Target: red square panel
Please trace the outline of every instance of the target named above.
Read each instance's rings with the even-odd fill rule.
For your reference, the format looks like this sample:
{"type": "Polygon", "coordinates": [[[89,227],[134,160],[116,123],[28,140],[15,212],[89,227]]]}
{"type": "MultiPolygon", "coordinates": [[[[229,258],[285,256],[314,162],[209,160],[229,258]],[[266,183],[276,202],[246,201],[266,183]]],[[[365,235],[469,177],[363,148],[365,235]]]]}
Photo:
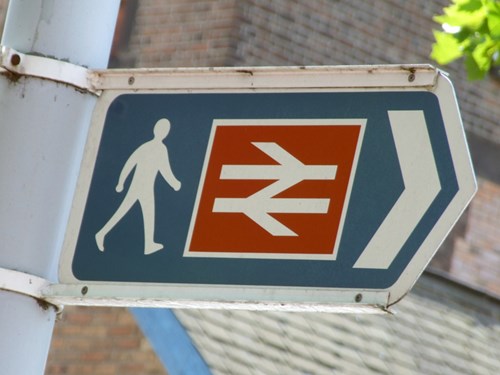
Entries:
{"type": "Polygon", "coordinates": [[[342,120],[312,119],[303,120],[215,120],[213,126],[185,253],[188,256],[279,258],[328,258],[335,259],[344,219],[364,128],[365,120],[346,119],[342,120]]]}

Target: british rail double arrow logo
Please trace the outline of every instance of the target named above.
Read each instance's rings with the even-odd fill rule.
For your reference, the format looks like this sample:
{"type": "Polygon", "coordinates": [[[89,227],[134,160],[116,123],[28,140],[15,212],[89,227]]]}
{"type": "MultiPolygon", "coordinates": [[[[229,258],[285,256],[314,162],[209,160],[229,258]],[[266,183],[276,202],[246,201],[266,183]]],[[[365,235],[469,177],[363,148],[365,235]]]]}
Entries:
{"type": "Polygon", "coordinates": [[[344,119],[262,120],[215,120],[209,145],[185,255],[190,256],[274,258],[304,258],[335,259],[342,229],[366,121],[362,119],[344,119]]]}
{"type": "Polygon", "coordinates": [[[220,180],[275,180],[275,182],[247,197],[241,198],[216,198],[212,212],[229,213],[243,213],[273,236],[298,236],[296,233],[271,216],[272,213],[304,214],[327,214],[329,206],[330,199],[324,198],[276,198],[275,196],[304,180],[335,180],[337,165],[305,165],[276,143],[272,142],[252,142],[253,145],[276,161],[280,165],[223,165],[220,180]]]}

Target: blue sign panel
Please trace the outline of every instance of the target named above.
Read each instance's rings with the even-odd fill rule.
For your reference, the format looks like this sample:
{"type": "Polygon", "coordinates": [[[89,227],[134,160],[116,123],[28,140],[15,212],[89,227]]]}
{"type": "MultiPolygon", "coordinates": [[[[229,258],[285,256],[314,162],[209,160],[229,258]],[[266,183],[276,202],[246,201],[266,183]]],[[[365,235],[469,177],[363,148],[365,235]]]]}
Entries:
{"type": "Polygon", "coordinates": [[[115,282],[290,287],[386,289],[395,283],[417,254],[459,191],[456,168],[439,100],[433,92],[396,90],[392,91],[342,92],[128,93],[117,96],[107,110],[87,192],[82,204],[80,226],[75,236],[70,267],[74,279],[87,282],[115,282]]]}

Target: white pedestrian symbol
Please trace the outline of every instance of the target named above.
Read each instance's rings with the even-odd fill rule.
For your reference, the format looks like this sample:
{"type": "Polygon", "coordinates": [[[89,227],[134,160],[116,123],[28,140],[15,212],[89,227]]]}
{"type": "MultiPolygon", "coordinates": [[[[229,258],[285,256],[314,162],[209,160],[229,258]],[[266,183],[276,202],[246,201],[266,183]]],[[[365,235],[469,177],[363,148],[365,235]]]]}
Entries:
{"type": "Polygon", "coordinates": [[[163,249],[163,244],[154,242],[155,216],[155,206],[154,187],[157,174],[160,173],[165,180],[175,191],[179,191],[181,187],[181,183],[174,175],[171,168],[168,155],[168,151],[163,141],[167,136],[171,127],[169,120],[164,118],[157,121],[154,127],[154,138],[138,147],[131,155],[126,162],[120,174],[116,190],[119,194],[123,191],[125,181],[135,167],[135,170],[128,190],[121,204],[105,225],[96,233],[95,237],[97,245],[100,251],[104,251],[104,241],[106,236],[131,208],[138,201],[142,211],[144,226],[144,253],[147,255],[163,249]]]}

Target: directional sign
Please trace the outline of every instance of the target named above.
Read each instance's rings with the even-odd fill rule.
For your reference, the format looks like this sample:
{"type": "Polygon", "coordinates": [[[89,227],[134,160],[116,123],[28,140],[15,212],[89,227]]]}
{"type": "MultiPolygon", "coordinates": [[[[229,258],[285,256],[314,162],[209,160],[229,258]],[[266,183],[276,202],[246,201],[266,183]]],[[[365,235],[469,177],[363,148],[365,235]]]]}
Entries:
{"type": "Polygon", "coordinates": [[[99,72],[102,94],[97,105],[88,138],[60,266],[60,282],[47,292],[50,298],[67,303],[269,308],[336,310],[341,306],[377,306],[385,308],[401,299],[411,288],[475,192],[476,185],[452,86],[444,74],[429,66],[375,66],[359,67],[225,69],[110,72],[99,72]]]}

